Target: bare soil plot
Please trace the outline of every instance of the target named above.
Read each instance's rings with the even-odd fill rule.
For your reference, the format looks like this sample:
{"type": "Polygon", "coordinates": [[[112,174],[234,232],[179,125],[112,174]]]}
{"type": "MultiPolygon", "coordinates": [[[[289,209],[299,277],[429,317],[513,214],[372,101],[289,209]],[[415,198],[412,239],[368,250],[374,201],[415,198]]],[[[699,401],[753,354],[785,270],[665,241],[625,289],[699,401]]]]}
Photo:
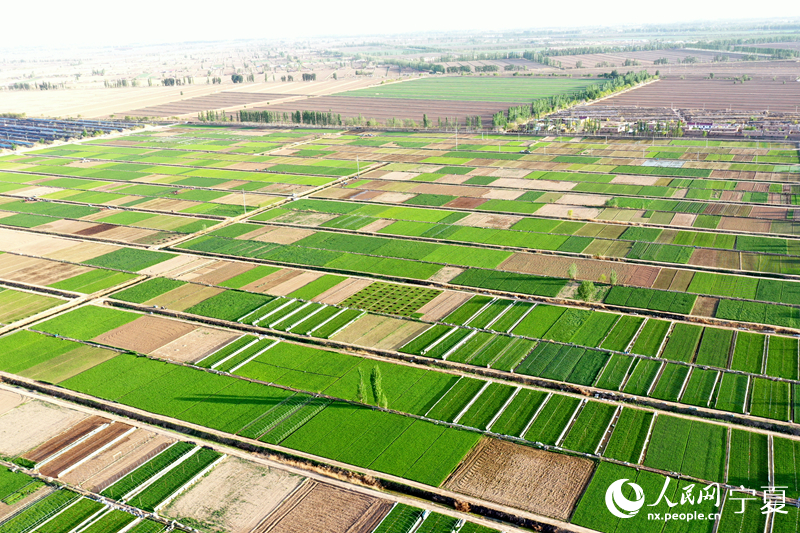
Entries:
{"type": "Polygon", "coordinates": [[[600,213],[600,209],[593,208],[574,205],[552,204],[548,204],[543,206],[537,211],[537,215],[560,218],[596,219],[600,213]]]}
{"type": "Polygon", "coordinates": [[[453,267],[446,266],[441,269],[428,278],[432,281],[444,283],[448,282],[456,277],[464,271],[464,269],[453,267]]]}
{"type": "Polygon", "coordinates": [[[337,304],[345,300],[371,284],[371,280],[356,278],[348,278],[314,298],[313,301],[331,305],[337,304]]]}
{"type": "Polygon", "coordinates": [[[461,197],[462,198],[457,198],[445,204],[445,207],[469,209],[473,209],[479,206],[488,201],[488,199],[481,198],[477,198],[461,197]]]}
{"type": "MultiPolygon", "coordinates": [[[[306,229],[286,227],[273,227],[270,231],[264,232],[251,240],[279,244],[291,244],[315,233],[314,231],[306,229]]],[[[250,238],[248,237],[242,236],[242,238],[250,238]]]]}
{"type": "Polygon", "coordinates": [[[696,215],[688,213],[677,213],[673,218],[671,222],[672,225],[691,227],[696,219],[696,215]]]}
{"type": "Polygon", "coordinates": [[[370,533],[391,508],[390,502],[353,491],[315,482],[308,480],[288,498],[270,515],[251,532],[254,533],[306,533],[310,531],[321,533],[370,533]]]}
{"type": "MultiPolygon", "coordinates": [[[[734,84],[731,80],[715,79],[688,79],[668,78],[624,93],[602,101],[601,105],[651,107],[672,107],[698,109],[730,109],[734,111],[756,111],[793,112],[800,98],[800,83],[785,83],[781,80],[761,79],[754,79],[745,83],[734,84]]],[[[715,73],[719,71],[715,66],[715,73]]]]}
{"type": "Polygon", "coordinates": [[[91,268],[63,263],[42,259],[19,256],[11,254],[1,254],[0,259],[0,277],[9,280],[43,286],[49,285],[91,270],[91,268]]]}
{"type": "Polygon", "coordinates": [[[366,336],[360,340],[359,344],[364,343],[362,345],[377,349],[390,350],[396,350],[403,346],[416,337],[423,331],[427,329],[427,325],[415,322],[404,321],[404,323],[397,326],[395,330],[390,332],[382,338],[378,339],[378,333],[371,338],[366,336]]]}
{"type": "Polygon", "coordinates": [[[178,116],[202,111],[219,109],[257,103],[267,103],[268,101],[295,95],[262,93],[228,92],[224,91],[216,93],[137,109],[128,111],[128,114],[136,116],[152,116],[165,117],[178,116]]]}
{"type": "Polygon", "coordinates": [[[60,455],[40,468],[40,473],[49,477],[57,478],[63,472],[71,466],[111,443],[118,438],[123,436],[127,432],[134,428],[127,424],[115,422],[108,427],[60,455]]]}
{"type": "Polygon", "coordinates": [[[82,262],[120,249],[120,247],[114,245],[91,242],[84,242],[76,243],[73,241],[67,241],[71,246],[65,247],[54,252],[47,251],[40,255],[53,259],[74,262],[82,262]]]}
{"type": "MultiPolygon", "coordinates": [[[[79,440],[102,426],[110,423],[110,420],[99,416],[92,416],[82,420],[62,433],[51,438],[33,450],[25,454],[23,457],[34,462],[40,462],[44,460],[57,452],[61,449],[79,440]]],[[[50,435],[54,433],[51,428],[50,435]]]]}
{"type": "Polygon", "coordinates": [[[549,452],[495,439],[486,438],[479,443],[444,484],[446,488],[467,495],[567,521],[594,470],[594,463],[590,460],[549,452]]]}
{"type": "Polygon", "coordinates": [[[565,194],[555,203],[562,204],[569,204],[585,206],[603,206],[610,197],[601,195],[575,194],[565,194]]]}
{"type": "Polygon", "coordinates": [[[48,403],[26,399],[23,403],[0,416],[0,452],[6,455],[13,456],[18,455],[42,443],[54,434],[56,434],[86,418],[85,414],[48,403]]]}
{"type": "Polygon", "coordinates": [[[294,277],[293,278],[273,287],[269,292],[270,294],[278,296],[285,296],[297,290],[323,276],[324,274],[320,272],[313,272],[309,271],[307,272],[303,272],[299,275],[294,277]]]}
{"type": "Polygon", "coordinates": [[[272,288],[287,282],[303,273],[303,271],[290,268],[280,270],[260,279],[245,285],[242,289],[247,291],[264,293],[269,292],[272,288]]]}
{"type": "Polygon", "coordinates": [[[719,303],[719,299],[703,296],[699,296],[691,313],[691,314],[697,316],[714,317],[719,303]]]}
{"type": "Polygon", "coordinates": [[[96,342],[147,354],[169,343],[193,330],[195,326],[174,320],[153,316],[143,316],[129,323],[102,334],[92,340],[96,342]]]}
{"type": "Polygon", "coordinates": [[[114,455],[108,465],[103,469],[83,482],[83,486],[88,490],[95,492],[99,492],[107,487],[156,455],[175,441],[163,435],[157,435],[136,447],[126,455],[114,455]]]}
{"type": "Polygon", "coordinates": [[[163,276],[176,277],[183,274],[194,271],[204,265],[214,262],[216,260],[205,258],[195,257],[187,255],[179,255],[177,256],[140,271],[141,274],[153,276],[163,276]]]}
{"type": "Polygon", "coordinates": [[[660,178],[652,176],[619,175],[617,175],[609,182],[615,184],[636,185],[647,186],[656,185],[656,184],[660,178]]]}
{"type": "Polygon", "coordinates": [[[0,416],[1,416],[21,404],[25,399],[19,394],[15,392],[3,390],[0,390],[0,416]]]}
{"type": "Polygon", "coordinates": [[[124,437],[110,447],[104,450],[74,469],[60,477],[64,482],[79,486],[100,473],[104,470],[156,437],[155,433],[142,429],[137,429],[124,437]]]}
{"type": "Polygon", "coordinates": [[[367,314],[357,320],[333,337],[336,341],[354,344],[361,346],[372,347],[398,328],[404,325],[407,321],[371,314],[367,314]]]}
{"type": "Polygon", "coordinates": [[[24,112],[32,116],[75,116],[79,114],[86,118],[93,118],[116,114],[123,116],[133,109],[170,102],[218,91],[218,87],[211,85],[199,85],[195,86],[118,88],[111,91],[106,88],[84,88],[76,90],[62,91],[19,91],[4,95],[4,103],[2,111],[24,112]]]}
{"type": "Polygon", "coordinates": [[[514,200],[523,195],[524,191],[520,190],[506,189],[494,189],[489,191],[481,196],[488,199],[514,200]]]}
{"type": "Polygon", "coordinates": [[[213,262],[207,263],[202,267],[190,273],[182,275],[181,279],[192,280],[201,283],[218,284],[240,274],[248,271],[255,267],[255,265],[241,262],[235,262],[223,260],[214,260],[213,262]]]}
{"type": "Polygon", "coordinates": [[[651,266],[627,264],[620,262],[614,262],[592,259],[581,259],[526,253],[516,253],[500,265],[500,269],[539,275],[543,276],[567,278],[570,265],[575,264],[577,268],[577,279],[600,282],[600,276],[605,275],[605,279],[609,279],[611,270],[617,271],[619,283],[627,285],[633,285],[651,288],[661,268],[651,266]]]}
{"type": "Polygon", "coordinates": [[[360,229],[361,232],[371,232],[375,233],[388,226],[394,223],[394,221],[390,219],[379,219],[365,226],[360,229]]]}
{"type": "Polygon", "coordinates": [[[74,241],[67,240],[45,235],[4,228],[0,228],[0,251],[13,252],[36,256],[46,256],[75,245],[74,241]]]}
{"type": "Polygon", "coordinates": [[[177,288],[160,295],[145,302],[146,305],[154,305],[166,307],[173,310],[182,311],[200,302],[224,291],[224,289],[188,283],[177,288]]]}
{"type": "Polygon", "coordinates": [[[174,361],[185,362],[195,362],[216,351],[237,338],[240,334],[204,327],[199,327],[151,352],[150,355],[174,361]]]}
{"type": "Polygon", "coordinates": [[[740,253],[733,251],[706,249],[695,249],[690,257],[689,264],[693,265],[702,266],[731,269],[738,269],[741,267],[740,260],[740,253]]]}
{"type": "Polygon", "coordinates": [[[205,525],[207,529],[238,533],[248,533],[285,500],[305,478],[280,470],[259,465],[233,457],[228,457],[219,464],[207,475],[163,509],[161,513],[165,516],[180,520],[184,518],[190,518],[205,525]]]}
{"type": "Polygon", "coordinates": [[[395,192],[385,192],[373,198],[373,200],[377,202],[394,203],[402,203],[414,197],[416,195],[411,194],[395,192]]]}
{"type": "Polygon", "coordinates": [[[420,308],[418,312],[423,314],[421,319],[427,321],[435,321],[447,315],[463,303],[469,299],[472,295],[464,293],[449,291],[444,291],[420,308]]]}

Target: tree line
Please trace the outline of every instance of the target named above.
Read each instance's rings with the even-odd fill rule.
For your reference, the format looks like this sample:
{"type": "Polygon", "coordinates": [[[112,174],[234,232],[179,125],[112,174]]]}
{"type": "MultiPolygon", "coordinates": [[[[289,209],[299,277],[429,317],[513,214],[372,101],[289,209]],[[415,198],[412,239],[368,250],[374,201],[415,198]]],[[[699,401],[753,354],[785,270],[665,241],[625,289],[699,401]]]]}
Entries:
{"type": "Polygon", "coordinates": [[[290,113],[282,112],[247,110],[241,110],[237,112],[237,117],[240,122],[299,124],[321,125],[325,126],[332,125],[338,126],[343,124],[342,116],[331,112],[309,111],[304,111],[298,110],[290,113]]]}
{"type": "Polygon", "coordinates": [[[655,78],[646,71],[642,71],[637,73],[629,72],[625,74],[620,74],[615,70],[605,76],[609,79],[601,84],[594,84],[573,93],[556,95],[537,99],[528,105],[510,107],[506,112],[494,113],[491,126],[496,129],[505,129],[509,123],[514,123],[540,117],[585,101],[595,100],[626,89],[655,78]]]}

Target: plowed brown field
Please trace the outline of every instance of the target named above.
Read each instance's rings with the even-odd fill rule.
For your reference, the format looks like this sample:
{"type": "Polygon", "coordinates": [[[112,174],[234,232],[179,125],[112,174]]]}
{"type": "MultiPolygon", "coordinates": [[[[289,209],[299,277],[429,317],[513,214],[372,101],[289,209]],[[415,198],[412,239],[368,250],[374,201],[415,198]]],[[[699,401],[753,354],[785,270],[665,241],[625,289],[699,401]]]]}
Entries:
{"type": "Polygon", "coordinates": [[[497,503],[564,520],[568,519],[594,469],[594,463],[588,460],[549,452],[494,439],[486,438],[468,456],[445,483],[445,487],[451,490],[497,503]]]}

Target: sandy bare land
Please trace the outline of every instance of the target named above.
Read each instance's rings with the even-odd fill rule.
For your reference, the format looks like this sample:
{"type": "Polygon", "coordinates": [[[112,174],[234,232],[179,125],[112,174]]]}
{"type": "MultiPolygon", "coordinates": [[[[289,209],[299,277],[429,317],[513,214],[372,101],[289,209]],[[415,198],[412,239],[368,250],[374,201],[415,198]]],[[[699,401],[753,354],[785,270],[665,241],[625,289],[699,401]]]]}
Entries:
{"type": "Polygon", "coordinates": [[[509,215],[501,215],[481,213],[472,213],[462,219],[455,222],[456,225],[472,226],[477,227],[501,229],[508,229],[516,223],[520,221],[524,217],[509,215]]]}
{"type": "Polygon", "coordinates": [[[486,438],[472,451],[445,483],[445,487],[451,490],[497,503],[560,519],[567,520],[590,478],[595,464],[589,460],[545,451],[495,439],[486,438]]]}
{"type": "Polygon", "coordinates": [[[306,533],[312,531],[316,533],[370,533],[391,508],[389,502],[360,493],[309,480],[284,501],[282,505],[253,530],[253,533],[306,533]]]}
{"type": "Polygon", "coordinates": [[[318,272],[310,272],[303,272],[299,275],[294,277],[293,278],[273,287],[269,291],[270,294],[278,296],[285,296],[297,290],[323,276],[325,274],[318,272]]]}
{"type": "Polygon", "coordinates": [[[338,304],[371,284],[371,280],[355,278],[349,278],[314,298],[313,301],[319,302],[331,305],[338,304]]]}
{"type": "Polygon", "coordinates": [[[108,426],[110,420],[104,417],[96,416],[91,416],[80,421],[63,432],[56,434],[39,446],[23,455],[25,458],[38,463],[48,458],[57,453],[60,449],[73,444],[85,438],[95,431],[108,426]]]}
{"type": "Polygon", "coordinates": [[[276,508],[305,479],[293,474],[248,462],[238,458],[228,457],[218,465],[207,475],[163,509],[162,515],[179,520],[187,517],[206,525],[205,531],[214,531],[221,530],[232,533],[246,533],[255,527],[259,522],[276,508]]]}
{"type": "Polygon", "coordinates": [[[151,352],[150,355],[170,360],[182,362],[192,362],[197,361],[221,348],[240,336],[236,333],[204,327],[198,327],[177,339],[151,352]]]}
{"type": "Polygon", "coordinates": [[[143,353],[149,353],[169,343],[193,330],[195,326],[174,320],[153,316],[142,316],[134,321],[102,334],[93,340],[100,343],[143,353]]]}
{"type": "Polygon", "coordinates": [[[145,302],[146,305],[154,305],[166,307],[173,310],[182,311],[196,304],[220,293],[224,291],[224,289],[188,283],[177,288],[160,295],[145,302]]]}
{"type": "Polygon", "coordinates": [[[15,392],[0,390],[0,416],[15,408],[23,402],[23,397],[15,392]]]}
{"type": "Polygon", "coordinates": [[[155,434],[149,431],[142,429],[138,429],[113,445],[60,478],[65,482],[79,486],[87,481],[148,442],[154,438],[155,434]]]}
{"type": "Polygon", "coordinates": [[[446,291],[441,293],[417,311],[423,314],[422,320],[429,321],[434,321],[446,316],[471,297],[471,294],[450,291],[446,291]]]}
{"type": "Polygon", "coordinates": [[[140,465],[144,463],[159,453],[168,446],[172,444],[174,440],[163,435],[156,435],[155,437],[146,441],[141,445],[135,448],[129,453],[116,458],[108,467],[102,470],[83,482],[84,488],[96,492],[101,491],[140,465]]]}
{"type": "Polygon", "coordinates": [[[435,273],[429,278],[431,281],[444,283],[448,282],[456,277],[465,270],[457,267],[452,267],[446,266],[441,269],[435,273]]]}
{"type": "Polygon", "coordinates": [[[0,453],[11,456],[19,455],[39,445],[49,439],[52,435],[56,434],[86,418],[86,414],[36,400],[27,400],[17,407],[0,416],[0,453]]]}

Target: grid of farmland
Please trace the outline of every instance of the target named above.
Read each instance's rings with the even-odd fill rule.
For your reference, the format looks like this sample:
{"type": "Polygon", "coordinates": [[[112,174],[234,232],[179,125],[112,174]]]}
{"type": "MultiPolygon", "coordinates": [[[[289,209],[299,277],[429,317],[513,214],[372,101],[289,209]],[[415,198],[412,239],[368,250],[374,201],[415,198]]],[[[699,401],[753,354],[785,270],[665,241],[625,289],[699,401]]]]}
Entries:
{"type": "MultiPolygon", "coordinates": [[[[620,521],[598,512],[608,480],[625,478],[676,498],[691,483],[720,483],[729,498],[733,486],[761,492],[766,481],[781,481],[792,504],[800,495],[795,460],[800,399],[800,236],[794,206],[800,204],[800,160],[795,146],[780,142],[594,139],[387,131],[367,137],[349,131],[277,130],[240,131],[234,128],[175,127],[170,130],[53,148],[0,159],[0,328],[0,370],[175,421],[204,427],[252,445],[277,448],[413,486],[449,491],[463,471],[476,466],[489,440],[590,462],[591,478],[577,499],[550,517],[599,531],[616,531],[620,521]]],[[[103,490],[103,496],[152,512],[220,457],[206,448],[171,446],[103,490]]],[[[464,531],[476,525],[452,523],[453,518],[397,505],[374,530],[464,531]]],[[[740,517],[726,498],[717,531],[742,531],[764,526],[752,508],[740,517]]],[[[90,504],[69,502],[76,521],[94,512],[90,504]]]]}

